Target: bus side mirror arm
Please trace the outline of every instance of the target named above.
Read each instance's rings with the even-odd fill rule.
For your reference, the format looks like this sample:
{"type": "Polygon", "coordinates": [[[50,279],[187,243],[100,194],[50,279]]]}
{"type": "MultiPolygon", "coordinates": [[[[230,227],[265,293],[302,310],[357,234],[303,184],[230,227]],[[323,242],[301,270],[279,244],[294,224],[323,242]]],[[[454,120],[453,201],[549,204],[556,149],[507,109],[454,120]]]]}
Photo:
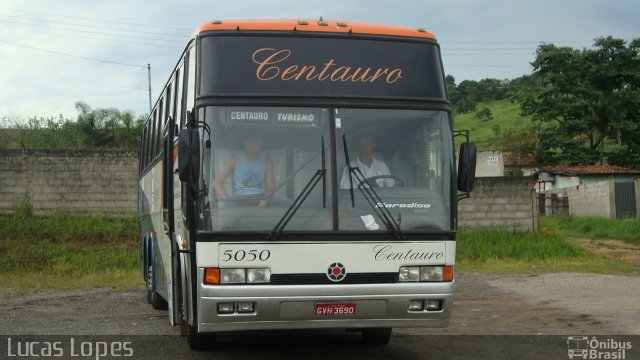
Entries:
{"type": "Polygon", "coordinates": [[[178,155],[179,179],[183,182],[191,182],[196,181],[199,177],[199,172],[200,166],[199,162],[200,154],[200,142],[198,129],[190,128],[181,130],[179,134],[178,145],[178,155]]]}

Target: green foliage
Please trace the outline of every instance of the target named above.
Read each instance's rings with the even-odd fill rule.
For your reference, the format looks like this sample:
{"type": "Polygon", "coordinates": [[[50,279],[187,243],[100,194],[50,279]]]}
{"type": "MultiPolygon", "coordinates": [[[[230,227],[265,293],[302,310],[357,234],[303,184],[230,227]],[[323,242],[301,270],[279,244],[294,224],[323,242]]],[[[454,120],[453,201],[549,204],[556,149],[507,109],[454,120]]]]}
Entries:
{"type": "Polygon", "coordinates": [[[579,238],[601,239],[606,240],[610,239],[621,240],[633,244],[640,245],[640,219],[611,219],[591,217],[544,217],[540,220],[546,228],[554,228],[560,234],[564,236],[579,238]]]}
{"type": "Polygon", "coordinates": [[[113,147],[118,148],[138,148],[146,114],[134,120],[133,114],[129,111],[123,111],[113,108],[99,108],[93,109],[83,102],[76,102],[76,108],[79,114],[76,120],[66,119],[61,116],[45,118],[39,117],[33,117],[25,121],[19,118],[10,116],[3,116],[0,120],[0,148],[29,150],[42,149],[73,149],[113,147]]]}
{"type": "Polygon", "coordinates": [[[477,261],[506,260],[530,261],[553,260],[569,260],[584,259],[590,256],[586,251],[564,241],[562,237],[555,234],[531,233],[520,232],[512,233],[495,229],[479,229],[473,232],[463,232],[459,234],[457,245],[457,256],[460,261],[477,261]]]}
{"type": "Polygon", "coordinates": [[[32,216],[33,212],[31,206],[27,201],[14,205],[14,213],[16,217],[21,218],[25,218],[31,216],[32,216]]]}
{"type": "Polygon", "coordinates": [[[475,113],[474,118],[474,119],[479,120],[485,122],[490,120],[494,118],[490,109],[486,107],[485,107],[475,113]]]}
{"type": "Polygon", "coordinates": [[[533,137],[535,133],[531,133],[531,128],[532,124],[530,118],[521,115],[519,106],[506,100],[483,102],[478,105],[491,111],[492,118],[490,123],[484,122],[479,122],[472,113],[454,116],[454,129],[459,130],[467,129],[471,130],[470,140],[476,144],[480,150],[520,151],[519,144],[529,144],[535,140],[533,137]]]}
{"type": "MultiPolygon", "coordinates": [[[[84,287],[77,279],[91,278],[91,286],[109,286],[115,284],[122,284],[124,279],[136,279],[132,275],[138,272],[138,256],[137,223],[136,218],[83,217],[73,216],[56,215],[47,217],[25,216],[0,216],[0,282],[19,279],[26,280],[26,286],[38,286],[51,287],[53,283],[60,285],[66,283],[84,287]]],[[[11,286],[23,287],[20,283],[15,283],[11,286]]],[[[123,283],[136,286],[128,280],[123,283]]]]}
{"type": "Polygon", "coordinates": [[[558,225],[545,221],[541,221],[538,233],[512,233],[495,229],[480,229],[473,232],[460,232],[457,239],[457,261],[456,270],[461,271],[467,271],[493,273],[519,273],[532,274],[548,272],[583,272],[627,275],[639,272],[640,268],[637,264],[615,260],[589,253],[573,240],[565,239],[562,231],[558,225]]]}
{"type": "Polygon", "coordinates": [[[521,105],[523,114],[531,116],[534,121],[551,124],[541,128],[537,134],[539,141],[536,153],[540,164],[589,164],[609,158],[612,163],[640,168],[640,85],[640,39],[635,39],[627,45],[624,40],[608,37],[595,39],[594,48],[580,50],[548,44],[540,45],[533,63],[534,71],[532,77],[524,82],[512,98],[521,105]]]}
{"type": "Polygon", "coordinates": [[[446,78],[447,89],[450,101],[454,110],[458,114],[464,114],[476,111],[477,105],[480,102],[494,101],[507,99],[510,89],[510,82],[496,79],[484,79],[479,81],[465,80],[456,86],[454,77],[449,75],[446,78]]]}

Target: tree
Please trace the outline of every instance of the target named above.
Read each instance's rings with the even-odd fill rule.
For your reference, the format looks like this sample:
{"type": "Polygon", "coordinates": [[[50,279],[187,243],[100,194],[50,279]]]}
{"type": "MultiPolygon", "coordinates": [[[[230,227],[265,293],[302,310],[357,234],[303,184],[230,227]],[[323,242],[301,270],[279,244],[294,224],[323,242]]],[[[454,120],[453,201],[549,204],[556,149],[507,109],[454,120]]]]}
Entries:
{"type": "Polygon", "coordinates": [[[486,107],[485,107],[480,110],[474,115],[474,118],[483,122],[493,119],[493,117],[492,113],[490,109],[486,107]]]}
{"type": "Polygon", "coordinates": [[[542,157],[538,161],[550,164],[588,164],[607,159],[623,162],[618,164],[637,166],[640,162],[638,158],[640,127],[640,39],[632,40],[627,47],[625,40],[608,37],[595,39],[593,48],[580,50],[548,44],[538,46],[530,86],[521,87],[514,97],[515,101],[519,102],[523,115],[531,115],[533,120],[549,124],[540,128],[537,155],[542,157]],[[634,153],[636,157],[626,158],[621,155],[634,153]]]}
{"type": "Polygon", "coordinates": [[[132,111],[121,111],[116,108],[97,108],[93,109],[84,102],[80,101],[74,104],[79,113],[77,119],[78,132],[81,134],[83,143],[88,147],[92,148],[109,146],[114,147],[134,147],[139,141],[140,134],[146,117],[139,117],[134,123],[132,111]]]}

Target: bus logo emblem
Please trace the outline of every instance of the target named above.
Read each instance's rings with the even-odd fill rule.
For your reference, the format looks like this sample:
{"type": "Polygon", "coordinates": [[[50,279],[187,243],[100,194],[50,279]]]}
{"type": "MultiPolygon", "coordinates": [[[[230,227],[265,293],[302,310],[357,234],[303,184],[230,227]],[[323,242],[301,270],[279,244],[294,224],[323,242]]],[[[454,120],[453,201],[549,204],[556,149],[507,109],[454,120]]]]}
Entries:
{"type": "Polygon", "coordinates": [[[339,282],[343,280],[345,278],[346,274],[346,269],[343,264],[339,263],[340,262],[335,262],[330,265],[327,271],[327,276],[330,281],[335,282],[339,282]]]}

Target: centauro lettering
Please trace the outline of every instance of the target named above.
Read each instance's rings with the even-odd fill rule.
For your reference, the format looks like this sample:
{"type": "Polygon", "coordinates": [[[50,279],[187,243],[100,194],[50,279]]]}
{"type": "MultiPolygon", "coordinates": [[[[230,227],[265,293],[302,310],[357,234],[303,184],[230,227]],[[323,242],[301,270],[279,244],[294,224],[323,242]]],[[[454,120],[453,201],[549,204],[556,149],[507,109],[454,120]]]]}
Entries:
{"type": "Polygon", "coordinates": [[[268,112],[248,112],[238,111],[234,111],[232,112],[231,113],[231,119],[234,120],[265,120],[263,121],[269,120],[269,116],[268,112]]]}
{"type": "Polygon", "coordinates": [[[253,62],[257,64],[256,77],[260,80],[267,81],[277,79],[285,81],[297,80],[316,81],[346,82],[373,83],[380,79],[389,84],[395,83],[402,78],[402,70],[399,68],[378,68],[364,67],[338,66],[334,59],[330,59],[321,66],[311,65],[290,65],[280,64],[292,55],[292,50],[288,49],[279,50],[272,48],[262,48],[255,51],[252,56],[253,62]]]}
{"type": "Polygon", "coordinates": [[[377,245],[373,247],[374,257],[376,261],[381,261],[385,260],[389,261],[396,260],[439,260],[444,256],[444,252],[418,252],[410,249],[405,252],[394,252],[392,245],[377,245]]]}

